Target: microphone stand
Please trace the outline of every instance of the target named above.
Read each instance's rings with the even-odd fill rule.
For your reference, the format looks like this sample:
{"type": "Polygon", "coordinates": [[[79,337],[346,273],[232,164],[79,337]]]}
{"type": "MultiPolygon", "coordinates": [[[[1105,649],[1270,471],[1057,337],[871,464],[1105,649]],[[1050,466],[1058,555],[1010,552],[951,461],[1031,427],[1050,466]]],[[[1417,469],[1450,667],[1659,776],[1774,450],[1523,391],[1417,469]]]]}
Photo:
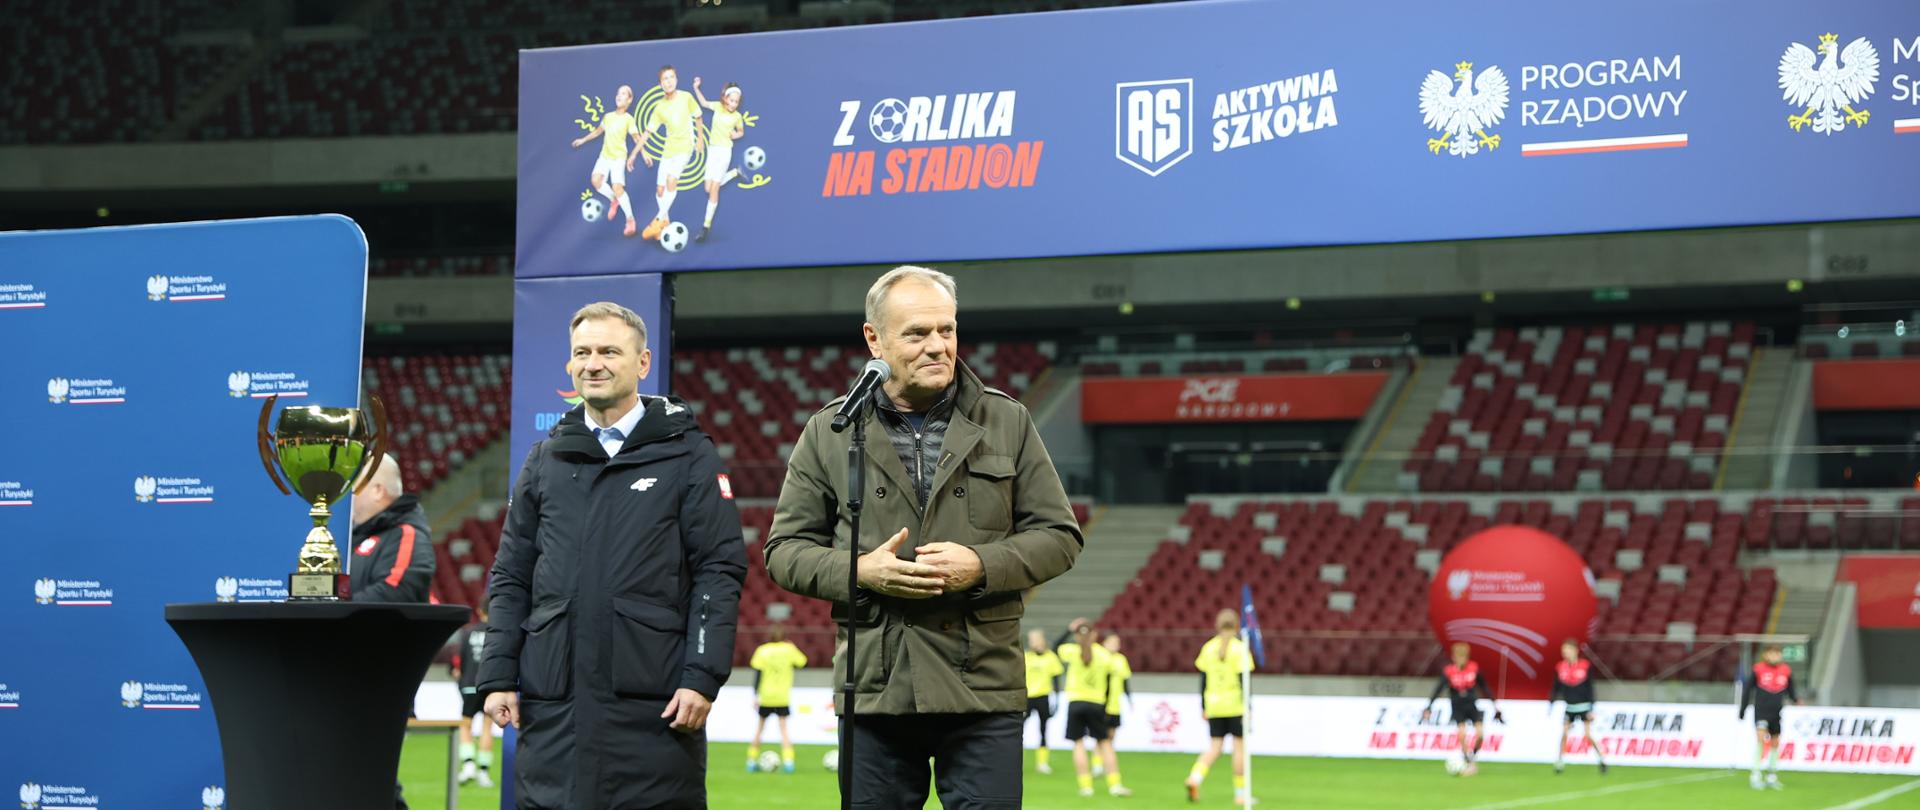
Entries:
{"type": "Polygon", "coordinates": [[[843,810],[853,810],[854,763],[853,726],[856,714],[856,598],[858,587],[857,565],[860,555],[861,517],[864,500],[866,466],[864,462],[866,444],[865,427],[872,405],[869,395],[856,405],[850,428],[853,433],[848,452],[848,489],[845,506],[850,519],[850,530],[847,609],[845,617],[846,645],[846,674],[842,685],[843,705],[840,721],[840,751],[838,756],[839,778],[843,810]]]}

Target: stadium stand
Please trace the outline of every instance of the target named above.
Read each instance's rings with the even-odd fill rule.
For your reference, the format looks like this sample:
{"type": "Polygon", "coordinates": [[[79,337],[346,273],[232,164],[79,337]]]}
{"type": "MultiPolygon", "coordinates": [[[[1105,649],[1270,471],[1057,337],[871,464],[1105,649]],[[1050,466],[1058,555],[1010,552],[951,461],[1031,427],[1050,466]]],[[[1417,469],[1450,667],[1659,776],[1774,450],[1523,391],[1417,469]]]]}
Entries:
{"type": "Polygon", "coordinates": [[[363,372],[364,388],[381,396],[393,430],[393,452],[401,461],[409,490],[425,492],[482,448],[506,435],[511,408],[509,399],[511,380],[508,355],[451,355],[397,356],[369,359],[363,372]]]}

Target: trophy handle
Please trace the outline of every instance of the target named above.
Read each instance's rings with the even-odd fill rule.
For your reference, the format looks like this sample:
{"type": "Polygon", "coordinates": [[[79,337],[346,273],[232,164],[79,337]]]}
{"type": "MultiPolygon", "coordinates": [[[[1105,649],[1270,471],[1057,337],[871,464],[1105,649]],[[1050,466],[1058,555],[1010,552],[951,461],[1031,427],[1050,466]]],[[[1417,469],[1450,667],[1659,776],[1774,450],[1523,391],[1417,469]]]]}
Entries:
{"type": "Polygon", "coordinates": [[[260,413],[257,429],[257,445],[263,465],[270,478],[284,495],[291,495],[292,492],[276,469],[270,434],[268,427],[273,407],[277,401],[278,395],[274,394],[266,399],[260,413]]]}
{"type": "Polygon", "coordinates": [[[388,424],[383,402],[375,393],[369,391],[367,395],[373,422],[374,431],[369,451],[372,460],[364,465],[356,483],[353,487],[353,492],[357,494],[369,483],[383,461],[389,445],[388,424]]]}

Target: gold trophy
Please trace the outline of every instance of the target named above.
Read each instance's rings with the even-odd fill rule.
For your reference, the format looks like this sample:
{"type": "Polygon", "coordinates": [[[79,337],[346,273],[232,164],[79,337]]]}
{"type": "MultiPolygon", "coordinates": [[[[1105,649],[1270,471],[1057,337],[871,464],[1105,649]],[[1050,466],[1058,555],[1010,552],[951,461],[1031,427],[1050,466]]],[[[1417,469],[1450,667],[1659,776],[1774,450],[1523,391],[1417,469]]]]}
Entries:
{"type": "Polygon", "coordinates": [[[278,396],[269,397],[262,406],[257,429],[258,446],[266,472],[283,494],[297,494],[312,505],[308,514],[314,524],[302,546],[295,572],[289,576],[289,601],[330,601],[350,598],[349,579],[341,570],[340,552],[327,526],[331,514],[329,506],[351,491],[362,490],[382,461],[388,442],[388,429],[383,404],[377,396],[368,393],[369,409],[310,406],[288,407],[281,412],[277,425],[269,432],[269,420],[278,396]]]}

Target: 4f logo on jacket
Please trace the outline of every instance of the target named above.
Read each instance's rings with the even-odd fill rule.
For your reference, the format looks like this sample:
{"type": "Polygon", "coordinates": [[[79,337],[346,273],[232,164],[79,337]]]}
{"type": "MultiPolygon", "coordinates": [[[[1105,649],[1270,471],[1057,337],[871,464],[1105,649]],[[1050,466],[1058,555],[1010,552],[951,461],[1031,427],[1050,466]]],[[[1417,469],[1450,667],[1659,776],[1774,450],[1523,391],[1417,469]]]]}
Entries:
{"type": "Polygon", "coordinates": [[[657,478],[642,478],[635,481],[630,488],[637,492],[644,492],[649,490],[656,482],[657,478]]]}

